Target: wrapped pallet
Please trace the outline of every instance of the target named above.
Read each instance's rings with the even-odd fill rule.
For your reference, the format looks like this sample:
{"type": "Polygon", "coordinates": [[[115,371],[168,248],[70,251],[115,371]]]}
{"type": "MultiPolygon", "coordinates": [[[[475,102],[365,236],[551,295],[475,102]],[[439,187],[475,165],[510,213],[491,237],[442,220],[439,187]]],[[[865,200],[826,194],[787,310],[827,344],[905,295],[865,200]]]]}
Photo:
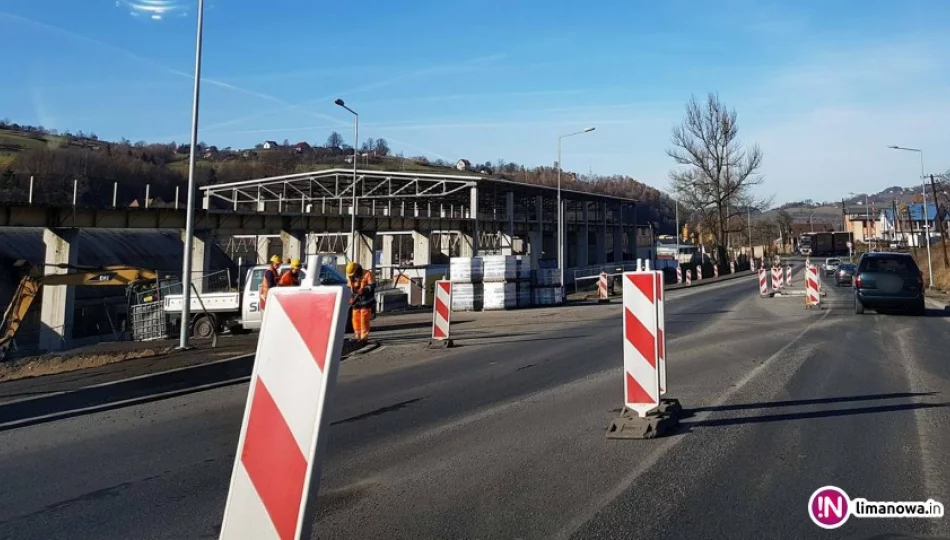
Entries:
{"type": "Polygon", "coordinates": [[[557,305],[563,303],[563,290],[559,287],[536,287],[534,290],[534,301],[535,305],[557,305]]]}
{"type": "Polygon", "coordinates": [[[518,281],[530,281],[532,276],[530,259],[523,257],[525,256],[515,256],[516,262],[516,272],[518,281]]]}
{"type": "Polygon", "coordinates": [[[511,309],[517,307],[517,284],[514,282],[487,282],[483,284],[483,310],[494,310],[511,309]]]}
{"type": "Polygon", "coordinates": [[[518,308],[533,306],[533,288],[530,282],[526,281],[519,281],[517,284],[517,291],[516,295],[517,297],[516,304],[518,308]]]}
{"type": "Polygon", "coordinates": [[[484,296],[482,284],[452,282],[452,304],[451,308],[453,312],[460,311],[479,311],[483,309],[484,296]]]}
{"type": "Polygon", "coordinates": [[[482,257],[482,264],[483,268],[482,279],[486,282],[495,282],[516,281],[518,278],[518,261],[514,256],[494,255],[482,257]]]}
{"type": "Polygon", "coordinates": [[[450,259],[450,265],[449,272],[451,281],[461,283],[478,283],[482,281],[483,275],[483,261],[482,257],[454,257],[450,259]]]}
{"type": "Polygon", "coordinates": [[[561,285],[560,280],[560,271],[557,269],[539,269],[536,273],[536,285],[540,287],[558,287],[561,285]]]}

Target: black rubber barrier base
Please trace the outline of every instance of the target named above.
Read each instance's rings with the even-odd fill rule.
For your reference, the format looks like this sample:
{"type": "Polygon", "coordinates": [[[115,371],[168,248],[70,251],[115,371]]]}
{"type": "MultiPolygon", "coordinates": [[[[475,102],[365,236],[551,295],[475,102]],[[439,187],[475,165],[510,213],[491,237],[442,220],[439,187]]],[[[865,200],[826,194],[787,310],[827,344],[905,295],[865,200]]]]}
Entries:
{"type": "Polygon", "coordinates": [[[620,417],[612,421],[607,430],[606,437],[610,439],[650,439],[666,435],[675,429],[679,423],[679,417],[682,412],[682,408],[678,400],[672,399],[663,399],[658,408],[650,412],[644,417],[640,417],[637,413],[628,410],[623,412],[620,417]]]}
{"type": "Polygon", "coordinates": [[[454,343],[451,339],[437,340],[434,339],[429,341],[428,349],[446,349],[454,347],[454,343]]]}

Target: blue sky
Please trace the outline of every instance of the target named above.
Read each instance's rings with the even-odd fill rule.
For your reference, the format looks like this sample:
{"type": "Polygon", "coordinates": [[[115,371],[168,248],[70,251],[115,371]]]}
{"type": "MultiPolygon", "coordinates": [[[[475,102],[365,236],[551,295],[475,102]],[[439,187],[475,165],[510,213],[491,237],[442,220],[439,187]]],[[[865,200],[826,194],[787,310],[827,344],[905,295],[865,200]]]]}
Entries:
{"type": "MultiPolygon", "coordinates": [[[[950,2],[909,0],[762,2],[752,0],[576,3],[558,0],[403,1],[348,4],[275,0],[206,0],[200,140],[220,146],[248,147],[267,139],[323,143],[334,128],[351,142],[352,119],[332,102],[339,96],[361,114],[360,138],[384,137],[403,154],[479,161],[502,159],[530,165],[554,164],[557,135],[596,125],[597,131],[564,142],[564,168],[600,174],[627,174],[663,190],[668,187],[670,129],[682,118],[684,101],[712,90],[738,111],[741,139],[761,145],[765,156],[761,195],[775,195],[776,202],[809,198],[818,200],[915,182],[920,169],[917,155],[885,149],[890,144],[923,148],[928,173],[950,170],[950,66],[950,2]]],[[[196,0],[5,0],[0,8],[0,20],[9,54],[5,60],[7,83],[0,86],[0,117],[61,129],[93,131],[103,138],[187,142],[189,131],[196,0]],[[161,4],[170,9],[157,20],[135,6],[161,4]]]]}

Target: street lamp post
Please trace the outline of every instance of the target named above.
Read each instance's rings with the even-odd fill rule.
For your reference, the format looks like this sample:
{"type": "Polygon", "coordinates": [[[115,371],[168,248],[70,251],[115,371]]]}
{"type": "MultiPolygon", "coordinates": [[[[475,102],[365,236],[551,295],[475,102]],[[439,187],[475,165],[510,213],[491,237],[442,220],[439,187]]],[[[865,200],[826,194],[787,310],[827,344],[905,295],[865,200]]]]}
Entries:
{"type": "Polygon", "coordinates": [[[564,274],[564,238],[563,213],[561,195],[561,171],[562,139],[573,136],[591,132],[595,130],[595,127],[590,127],[578,132],[571,133],[559,136],[558,141],[557,176],[557,248],[558,270],[561,283],[561,287],[565,287],[564,274]]]}
{"type": "Polygon", "coordinates": [[[933,288],[933,273],[931,252],[928,223],[929,219],[929,215],[927,207],[927,202],[923,153],[921,149],[901,147],[892,145],[887,148],[898,150],[914,152],[918,153],[920,157],[922,195],[922,202],[923,222],[922,227],[927,248],[929,277],[930,279],[928,288],[933,288]]]}
{"type": "Polygon", "coordinates": [[[185,349],[189,348],[190,326],[190,308],[194,226],[195,202],[195,173],[198,133],[200,81],[202,50],[203,22],[203,14],[204,0],[198,0],[195,65],[190,149],[188,175],[186,213],[186,221],[183,258],[182,283],[182,300],[179,349],[185,349]]]}
{"type": "Polygon", "coordinates": [[[352,201],[350,241],[350,260],[354,262],[359,262],[359,251],[357,247],[355,226],[356,222],[357,202],[357,176],[359,119],[359,114],[347,106],[342,99],[336,99],[335,104],[343,108],[354,115],[354,134],[353,157],[352,201]]]}

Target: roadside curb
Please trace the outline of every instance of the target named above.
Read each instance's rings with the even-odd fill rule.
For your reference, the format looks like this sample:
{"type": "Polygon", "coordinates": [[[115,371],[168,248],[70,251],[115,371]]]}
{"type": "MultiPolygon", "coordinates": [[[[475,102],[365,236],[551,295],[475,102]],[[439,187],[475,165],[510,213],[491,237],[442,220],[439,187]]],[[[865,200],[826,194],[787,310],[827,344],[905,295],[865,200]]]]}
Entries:
{"type": "Polygon", "coordinates": [[[664,287],[666,291],[677,290],[693,289],[695,288],[713,284],[736,280],[746,277],[756,277],[756,273],[749,271],[743,271],[716,278],[705,278],[698,281],[694,281],[688,286],[684,284],[675,284],[664,287]]]}

